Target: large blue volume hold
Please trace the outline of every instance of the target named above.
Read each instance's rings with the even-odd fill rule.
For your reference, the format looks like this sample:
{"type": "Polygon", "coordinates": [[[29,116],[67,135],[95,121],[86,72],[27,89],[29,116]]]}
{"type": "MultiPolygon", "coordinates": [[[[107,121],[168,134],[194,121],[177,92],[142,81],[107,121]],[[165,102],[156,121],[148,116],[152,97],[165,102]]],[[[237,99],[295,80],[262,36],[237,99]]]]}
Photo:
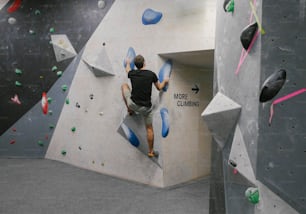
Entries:
{"type": "Polygon", "coordinates": [[[130,61],[130,68],[133,69],[134,69],[134,59],[136,56],[135,50],[131,47],[130,46],[127,52],[126,58],[124,60],[123,65],[125,69],[126,65],[126,59],[129,59],[130,61]]]}
{"type": "Polygon", "coordinates": [[[160,111],[162,122],[162,137],[165,137],[163,138],[167,137],[167,136],[169,132],[169,114],[167,109],[166,108],[162,108],[160,111]]]}
{"type": "Polygon", "coordinates": [[[160,21],[162,17],[162,13],[157,11],[155,11],[151,9],[146,9],[143,14],[142,19],[142,23],[145,25],[155,24],[159,22],[160,21]]]}
{"type": "Polygon", "coordinates": [[[123,123],[122,122],[121,127],[123,130],[130,143],[134,146],[137,147],[141,144],[140,143],[135,133],[127,126],[123,123]]]}
{"type": "MultiPolygon", "coordinates": [[[[161,81],[162,83],[165,78],[170,78],[171,73],[172,69],[172,62],[171,60],[167,60],[162,67],[159,72],[159,75],[158,75],[160,83],[161,81]]],[[[168,88],[168,85],[167,85],[163,88],[163,92],[164,91],[166,92],[168,88]]]]}

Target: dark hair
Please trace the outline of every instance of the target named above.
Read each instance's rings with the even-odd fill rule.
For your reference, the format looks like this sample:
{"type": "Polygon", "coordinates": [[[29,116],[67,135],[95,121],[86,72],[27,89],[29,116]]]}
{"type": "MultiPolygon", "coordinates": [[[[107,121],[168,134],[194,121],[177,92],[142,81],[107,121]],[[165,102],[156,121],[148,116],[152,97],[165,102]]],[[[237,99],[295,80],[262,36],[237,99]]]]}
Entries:
{"type": "Polygon", "coordinates": [[[145,61],[143,56],[141,55],[137,55],[134,59],[134,63],[137,68],[139,69],[143,68],[144,64],[144,60],[145,61]]]}

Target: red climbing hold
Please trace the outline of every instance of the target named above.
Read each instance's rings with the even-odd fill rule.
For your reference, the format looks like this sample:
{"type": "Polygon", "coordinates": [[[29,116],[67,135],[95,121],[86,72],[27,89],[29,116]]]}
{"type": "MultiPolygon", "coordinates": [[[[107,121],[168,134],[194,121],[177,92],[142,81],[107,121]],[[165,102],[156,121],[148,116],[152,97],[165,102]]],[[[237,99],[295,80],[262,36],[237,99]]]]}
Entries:
{"type": "Polygon", "coordinates": [[[6,10],[10,13],[16,12],[15,11],[20,7],[21,3],[21,0],[15,0],[13,4],[6,10]]]}
{"type": "Polygon", "coordinates": [[[11,140],[10,143],[11,144],[15,144],[16,141],[15,140],[11,140]]]}
{"type": "Polygon", "coordinates": [[[15,132],[16,132],[16,128],[12,128],[12,131],[15,132]]]}
{"type": "Polygon", "coordinates": [[[48,113],[48,101],[47,96],[45,92],[43,92],[42,97],[41,104],[43,113],[46,114],[48,113]]]}

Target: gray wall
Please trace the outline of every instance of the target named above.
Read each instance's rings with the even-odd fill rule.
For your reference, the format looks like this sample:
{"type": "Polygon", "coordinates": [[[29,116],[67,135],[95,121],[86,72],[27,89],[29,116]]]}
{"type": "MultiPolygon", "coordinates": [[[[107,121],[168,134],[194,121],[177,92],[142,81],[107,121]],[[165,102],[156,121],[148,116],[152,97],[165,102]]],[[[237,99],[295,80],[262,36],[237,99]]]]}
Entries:
{"type": "MultiPolygon", "coordinates": [[[[306,49],[305,0],[295,1],[284,0],[280,1],[257,1],[255,5],[258,16],[261,21],[266,33],[259,36],[237,75],[235,73],[239,60],[242,48],[240,41],[240,33],[250,22],[251,8],[248,1],[235,1],[235,10],[233,14],[223,12],[223,0],[218,0],[217,8],[214,89],[214,93],[221,92],[242,106],[241,114],[237,126],[241,129],[242,141],[245,145],[250,163],[249,170],[255,173],[256,181],[248,178],[239,172],[234,176],[228,162],[230,153],[233,148],[231,138],[220,154],[213,144],[213,150],[212,178],[211,189],[211,213],[297,213],[295,210],[301,213],[306,213],[305,201],[306,197],[304,181],[306,176],[305,135],[304,128],[306,124],[304,107],[306,95],[305,93],[274,106],[275,113],[270,127],[268,123],[271,103],[278,98],[305,87],[305,72],[306,66],[305,53],[306,49]],[[275,98],[263,104],[259,102],[259,96],[263,82],[274,72],[284,68],[287,72],[287,81],[275,98]],[[261,198],[265,199],[255,206],[245,201],[244,192],[248,186],[255,186],[259,187],[261,198]],[[224,186],[224,198],[215,198],[218,194],[217,189],[221,190],[224,186]],[[225,207],[225,212],[217,207],[225,207]],[[219,176],[223,176],[223,184],[219,176]]],[[[238,166],[246,163],[237,162],[238,166]]]]}
{"type": "Polygon", "coordinates": [[[306,37],[305,0],[296,1],[282,0],[276,4],[271,1],[264,1],[262,4],[262,19],[264,23],[266,34],[262,37],[261,62],[261,84],[273,72],[284,68],[287,72],[287,81],[276,97],[271,101],[264,105],[260,105],[259,116],[259,133],[258,148],[257,175],[258,179],[292,206],[302,213],[306,213],[306,188],[304,184],[306,176],[306,148],[305,140],[306,134],[305,130],[306,124],[305,115],[306,94],[304,93],[274,106],[274,114],[271,126],[269,126],[268,121],[271,103],[276,99],[291,93],[305,87],[306,78],[305,74],[306,68],[306,62],[305,58],[306,48],[306,37]]]}

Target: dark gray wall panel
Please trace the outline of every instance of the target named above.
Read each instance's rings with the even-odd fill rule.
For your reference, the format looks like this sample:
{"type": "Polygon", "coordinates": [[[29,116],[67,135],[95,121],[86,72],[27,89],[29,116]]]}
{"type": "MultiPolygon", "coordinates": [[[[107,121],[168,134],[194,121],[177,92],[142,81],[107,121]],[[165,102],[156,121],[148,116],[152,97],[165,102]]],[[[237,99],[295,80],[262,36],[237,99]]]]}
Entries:
{"type": "Polygon", "coordinates": [[[296,1],[282,0],[277,2],[267,1],[263,1],[262,10],[262,17],[266,32],[266,35],[262,37],[261,78],[262,84],[268,76],[276,70],[283,69],[287,70],[287,81],[276,97],[269,102],[260,106],[259,119],[258,159],[257,166],[257,178],[289,204],[301,213],[306,213],[306,187],[304,184],[306,176],[306,146],[305,142],[306,134],[306,115],[305,111],[306,101],[306,94],[304,93],[274,106],[274,114],[271,126],[268,125],[268,121],[271,103],[276,99],[291,93],[305,87],[306,79],[306,62],[305,58],[306,48],[306,21],[305,17],[306,9],[304,0],[296,1]]]}

